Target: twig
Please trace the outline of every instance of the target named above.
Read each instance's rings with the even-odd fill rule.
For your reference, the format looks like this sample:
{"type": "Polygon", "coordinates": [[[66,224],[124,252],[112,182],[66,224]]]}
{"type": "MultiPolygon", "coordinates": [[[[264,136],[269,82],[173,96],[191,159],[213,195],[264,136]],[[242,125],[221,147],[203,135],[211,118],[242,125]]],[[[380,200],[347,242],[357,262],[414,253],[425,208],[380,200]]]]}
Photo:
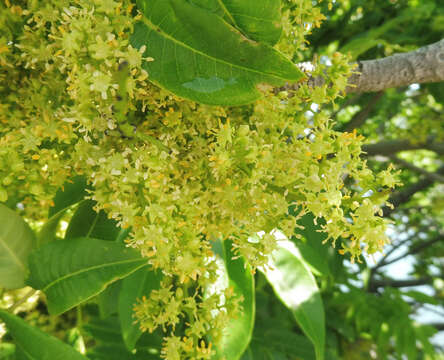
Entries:
{"type": "Polygon", "coordinates": [[[341,104],[339,108],[331,114],[331,118],[334,119],[335,119],[338,113],[347,107],[353,105],[357,103],[362,96],[362,94],[355,94],[355,95],[350,97],[342,104],[341,104]]]}
{"type": "Polygon", "coordinates": [[[431,180],[439,182],[444,183],[444,176],[443,176],[438,173],[433,173],[416,166],[415,165],[408,162],[393,155],[390,155],[389,158],[394,162],[408,169],[421,174],[431,179],[431,180]]]}
{"type": "MultiPolygon", "coordinates": [[[[388,202],[393,205],[393,208],[385,207],[383,209],[383,216],[387,217],[395,210],[393,209],[403,204],[408,202],[413,196],[415,194],[419,192],[427,190],[431,186],[436,182],[429,177],[424,177],[422,179],[400,191],[393,193],[389,199],[388,202]]],[[[444,175],[444,166],[441,166],[434,174],[440,175],[444,175]]]]}
{"type": "Polygon", "coordinates": [[[385,266],[396,262],[402,259],[407,256],[416,254],[439,241],[442,241],[444,238],[443,236],[439,236],[435,238],[423,243],[418,244],[417,246],[413,247],[408,251],[401,255],[400,255],[389,261],[381,263],[380,264],[377,268],[380,268],[385,266]]]}
{"type": "Polygon", "coordinates": [[[374,95],[363,109],[354,115],[350,121],[348,123],[344,124],[342,131],[346,132],[350,132],[357,128],[361,127],[364,124],[372,110],[375,106],[380,100],[384,94],[384,93],[385,92],[381,91],[374,95]]]}
{"type": "Polygon", "coordinates": [[[30,289],[24,296],[8,308],[7,310],[12,313],[21,305],[34,295],[40,291],[34,289],[30,289]]]}
{"type": "Polygon", "coordinates": [[[433,278],[428,276],[416,279],[395,280],[391,279],[377,280],[373,280],[369,285],[369,291],[374,292],[380,287],[391,287],[398,288],[418,286],[423,285],[427,285],[432,283],[433,278]]]}

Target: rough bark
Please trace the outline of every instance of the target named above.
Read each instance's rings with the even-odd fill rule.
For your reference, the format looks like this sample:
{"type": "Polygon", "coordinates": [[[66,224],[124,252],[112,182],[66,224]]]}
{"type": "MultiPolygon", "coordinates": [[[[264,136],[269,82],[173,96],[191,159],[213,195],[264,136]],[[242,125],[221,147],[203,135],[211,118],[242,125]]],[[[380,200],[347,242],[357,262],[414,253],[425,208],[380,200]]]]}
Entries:
{"type": "Polygon", "coordinates": [[[404,86],[416,83],[422,83],[439,82],[444,81],[444,38],[438,42],[418,49],[415,51],[399,54],[380,59],[364,61],[358,62],[358,73],[354,75],[350,78],[350,86],[347,92],[374,92],[383,90],[389,88],[404,86]]]}
{"type": "MultiPolygon", "coordinates": [[[[411,52],[397,54],[384,58],[372,60],[358,61],[355,73],[349,79],[348,93],[376,92],[391,88],[405,86],[415,83],[427,83],[444,81],[444,38],[436,43],[425,46],[411,52]]],[[[322,86],[325,82],[323,77],[311,77],[307,71],[308,78],[306,82],[310,87],[322,86]]],[[[275,89],[275,92],[286,90],[296,90],[301,84],[288,84],[275,89]]],[[[303,63],[300,68],[305,71],[303,63]]]]}

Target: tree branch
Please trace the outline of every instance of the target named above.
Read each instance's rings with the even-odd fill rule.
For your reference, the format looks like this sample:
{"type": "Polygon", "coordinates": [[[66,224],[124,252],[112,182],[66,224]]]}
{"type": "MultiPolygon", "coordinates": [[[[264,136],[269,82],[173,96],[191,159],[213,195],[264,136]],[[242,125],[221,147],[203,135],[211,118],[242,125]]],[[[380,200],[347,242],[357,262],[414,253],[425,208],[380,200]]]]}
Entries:
{"type": "Polygon", "coordinates": [[[435,152],[440,155],[444,155],[444,143],[435,143],[431,137],[424,143],[412,143],[409,139],[399,140],[392,140],[382,141],[378,143],[364,145],[362,148],[365,153],[369,156],[380,155],[388,156],[402,151],[424,149],[430,150],[435,152]]]}
{"type": "Polygon", "coordinates": [[[379,268],[383,267],[383,266],[387,265],[387,258],[401,246],[412,240],[412,237],[409,237],[404,240],[403,240],[392,246],[392,247],[381,259],[375,266],[371,268],[371,276],[373,276],[379,268]]]}
{"type": "Polygon", "coordinates": [[[31,297],[38,293],[39,293],[39,291],[34,289],[30,289],[23,297],[13,304],[6,310],[9,312],[14,313],[15,310],[21,305],[25,302],[31,297]]]}
{"type": "Polygon", "coordinates": [[[415,233],[403,240],[398,241],[396,244],[392,244],[391,249],[387,251],[387,253],[378,261],[376,265],[371,268],[370,269],[370,273],[369,280],[370,284],[373,280],[379,268],[383,267],[388,264],[392,260],[387,260],[393,252],[394,252],[404,245],[411,241],[422,232],[429,229],[431,227],[428,225],[426,225],[417,230],[415,233]]]}
{"type": "Polygon", "coordinates": [[[377,280],[373,280],[369,285],[369,292],[375,292],[378,288],[383,287],[390,287],[399,288],[417,286],[423,285],[427,285],[432,283],[433,279],[432,277],[424,277],[416,279],[396,280],[391,279],[377,280]]]}
{"type": "Polygon", "coordinates": [[[388,261],[382,261],[375,267],[374,268],[375,270],[385,266],[396,262],[402,259],[407,256],[416,254],[422,251],[436,243],[444,240],[444,236],[440,235],[441,236],[436,236],[436,237],[425,242],[419,243],[418,245],[411,247],[408,251],[403,254],[396,257],[388,261]]]}
{"type": "MultiPolygon", "coordinates": [[[[380,59],[361,61],[357,61],[357,70],[349,79],[349,85],[346,90],[349,93],[375,92],[390,88],[405,86],[415,83],[427,83],[444,81],[444,38],[436,43],[425,46],[411,52],[398,54],[380,59]]],[[[306,84],[313,87],[324,85],[325,81],[322,76],[316,77],[311,77],[308,70],[306,84]]],[[[295,90],[299,88],[300,84],[288,84],[282,87],[275,89],[275,92],[286,90],[295,90]]],[[[304,63],[299,65],[304,71],[304,63]]]]}
{"type": "Polygon", "coordinates": [[[435,328],[439,331],[444,331],[444,323],[428,323],[430,324],[425,324],[431,326],[435,328]]]}
{"type": "Polygon", "coordinates": [[[432,173],[428,171],[414,165],[406,161],[395,156],[389,156],[390,160],[402,166],[403,167],[423,175],[426,177],[431,179],[431,180],[439,182],[444,183],[444,176],[441,175],[436,173],[432,173]]]}
{"type": "MultiPolygon", "coordinates": [[[[392,204],[395,208],[402,204],[403,204],[409,201],[415,193],[426,190],[428,188],[433,185],[435,181],[429,177],[422,179],[401,191],[395,192],[387,201],[392,204]]],[[[395,210],[388,207],[383,207],[383,216],[385,217],[391,214],[395,210]]],[[[436,172],[435,174],[440,175],[444,175],[444,166],[441,166],[436,172]]]]}
{"type": "MultiPolygon", "coordinates": [[[[444,312],[439,311],[434,308],[430,305],[426,303],[423,303],[421,304],[423,308],[430,312],[432,312],[437,315],[444,318],[444,312]]],[[[434,298],[436,298],[435,296],[434,298]]]]}
{"type": "Polygon", "coordinates": [[[355,94],[355,95],[348,97],[348,99],[342,103],[338,109],[331,114],[331,118],[334,119],[335,119],[338,113],[342,110],[349,106],[356,104],[360,99],[362,96],[362,94],[355,94]]]}
{"type": "Polygon", "coordinates": [[[375,105],[377,104],[384,94],[385,93],[381,91],[374,95],[363,109],[354,115],[350,121],[344,125],[342,131],[349,132],[353,131],[354,129],[358,128],[364,124],[375,105]]]}
{"type": "Polygon", "coordinates": [[[416,83],[422,83],[439,82],[444,81],[444,38],[436,43],[420,48],[415,51],[399,54],[376,60],[362,61],[358,62],[358,74],[353,75],[348,82],[353,86],[348,87],[348,92],[374,92],[383,90],[389,88],[404,86],[416,83]]]}

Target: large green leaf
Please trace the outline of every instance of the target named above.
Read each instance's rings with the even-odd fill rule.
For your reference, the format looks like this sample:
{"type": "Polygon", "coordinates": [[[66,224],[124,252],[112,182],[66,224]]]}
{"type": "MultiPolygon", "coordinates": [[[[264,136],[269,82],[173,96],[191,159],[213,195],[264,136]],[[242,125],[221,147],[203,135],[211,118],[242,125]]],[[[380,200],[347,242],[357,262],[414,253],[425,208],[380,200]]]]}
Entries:
{"type": "Polygon", "coordinates": [[[118,313],[118,301],[121,290],[123,280],[119,280],[106,287],[106,289],[100,293],[97,297],[97,305],[98,303],[100,317],[103,319],[107,318],[110,316],[118,313]]]}
{"type": "Polygon", "coordinates": [[[87,358],[68,345],[56,338],[51,336],[28,324],[20,318],[5,311],[0,310],[0,317],[5,323],[8,330],[13,337],[17,347],[17,351],[21,351],[25,358],[31,360],[87,360],[87,358]]]}
{"type": "Polygon", "coordinates": [[[1,204],[0,205],[0,287],[8,289],[20,288],[24,286],[24,282],[27,271],[27,258],[35,244],[35,238],[34,234],[25,221],[17,214],[12,210],[1,204]]]}
{"type": "Polygon", "coordinates": [[[225,241],[223,245],[224,257],[226,270],[229,280],[229,284],[233,289],[236,296],[243,297],[242,306],[242,313],[237,319],[232,319],[227,328],[224,329],[224,334],[221,342],[218,346],[218,352],[216,358],[222,358],[235,360],[239,359],[247,348],[251,340],[254,326],[255,310],[255,296],[254,279],[250,267],[246,265],[242,258],[233,259],[232,245],[232,241],[225,241]]]}
{"type": "Polygon", "coordinates": [[[12,343],[5,342],[1,342],[3,343],[0,343],[0,359],[3,360],[16,360],[15,351],[16,353],[16,345],[12,343]]]}
{"type": "MultiPolygon", "coordinates": [[[[251,359],[259,359],[258,353],[278,353],[285,354],[285,360],[290,356],[306,360],[315,360],[315,355],[312,344],[306,337],[275,327],[276,328],[265,329],[260,333],[260,337],[255,335],[249,347],[250,351],[245,353],[241,360],[251,359]],[[256,354],[256,356],[250,357],[247,354],[256,354]]],[[[266,359],[273,359],[274,357],[270,356],[266,359]]]]}
{"type": "Polygon", "coordinates": [[[51,314],[59,314],[100,293],[111,283],[128,275],[146,264],[147,260],[141,257],[139,252],[133,249],[125,248],[124,244],[89,238],[79,238],[70,240],[49,243],[31,253],[29,260],[30,276],[27,283],[34,288],[42,290],[47,295],[48,307],[51,314]]]}
{"type": "MultiPolygon", "coordinates": [[[[253,341],[249,348],[245,352],[240,360],[289,360],[285,353],[279,351],[274,349],[271,349],[266,346],[260,341],[253,341]]],[[[305,358],[304,358],[304,360],[310,360],[305,358]]],[[[298,359],[300,358],[295,358],[298,359]]]]}
{"type": "Polygon", "coordinates": [[[304,226],[304,229],[296,228],[295,232],[303,237],[302,239],[292,238],[292,240],[298,249],[302,257],[313,272],[317,275],[322,275],[327,276],[330,272],[328,258],[329,260],[329,245],[323,243],[327,237],[326,233],[321,231],[321,226],[326,222],[322,219],[318,219],[316,225],[313,214],[308,213],[298,220],[298,224],[304,226]]]}
{"type": "Polygon", "coordinates": [[[54,206],[49,209],[48,215],[48,219],[39,232],[37,238],[39,246],[52,241],[56,239],[56,232],[59,225],[60,221],[67,211],[69,209],[83,200],[86,194],[87,183],[85,178],[81,176],[77,176],[65,183],[62,188],[58,190],[53,200],[54,206]]]}
{"type": "Polygon", "coordinates": [[[221,0],[224,6],[235,25],[245,34],[252,39],[259,42],[264,42],[273,45],[279,40],[282,31],[281,14],[281,0],[221,0]]]}
{"type": "Polygon", "coordinates": [[[101,319],[93,317],[88,323],[83,326],[83,330],[87,332],[94,340],[97,346],[89,349],[87,354],[89,359],[104,359],[108,360],[115,359],[121,360],[126,359],[144,359],[142,360],[156,359],[160,360],[160,349],[162,345],[162,337],[158,328],[153,334],[144,333],[137,345],[137,350],[129,351],[124,344],[118,317],[116,316],[111,316],[106,319],[101,319]]]}
{"type": "Polygon", "coordinates": [[[85,195],[87,195],[87,182],[84,176],[76,176],[65,183],[62,188],[58,190],[53,200],[54,206],[50,208],[48,214],[48,218],[50,218],[58,213],[63,210],[74,204],[79,202],[84,199],[85,195]]]}
{"type": "Polygon", "coordinates": [[[301,259],[293,243],[286,240],[284,241],[279,241],[279,248],[274,252],[269,264],[270,268],[266,269],[264,273],[276,294],[281,300],[293,313],[297,322],[305,334],[312,342],[315,348],[316,358],[320,360],[324,359],[325,337],[325,319],[324,310],[321,297],[315,279],[308,268],[301,259]]]}
{"type": "Polygon", "coordinates": [[[409,297],[415,300],[419,303],[426,303],[439,306],[439,300],[436,298],[419,291],[414,290],[411,290],[407,291],[402,291],[401,294],[409,297]]]}
{"type": "Polygon", "coordinates": [[[88,323],[83,326],[84,331],[94,338],[94,340],[97,345],[88,349],[87,355],[90,360],[109,360],[113,359],[120,360],[137,360],[135,359],[146,360],[154,359],[161,360],[159,356],[162,338],[158,338],[156,333],[150,334],[144,334],[142,338],[136,351],[131,352],[124,346],[119,320],[116,316],[112,316],[102,320],[94,317],[88,323]]]}
{"type": "MultiPolygon", "coordinates": [[[[125,230],[118,227],[116,221],[107,217],[106,213],[102,210],[97,213],[93,208],[96,202],[92,200],[87,200],[80,203],[70,221],[65,234],[65,240],[81,237],[86,237],[111,241],[119,241],[121,233],[125,230]]],[[[101,317],[105,318],[118,311],[118,301],[121,285],[121,281],[117,281],[109,286],[102,292],[98,296],[97,300],[101,317]]]]}
{"type": "Polygon", "coordinates": [[[259,338],[252,341],[249,347],[240,360],[285,360],[292,359],[315,360],[315,356],[312,345],[309,340],[304,341],[304,338],[295,334],[295,336],[286,336],[280,339],[259,338]],[[286,347],[289,347],[288,351],[284,351],[286,347]],[[275,340],[278,344],[274,343],[275,340]]]}
{"type": "Polygon", "coordinates": [[[279,87],[287,82],[297,82],[305,76],[293,63],[267,44],[259,43],[249,39],[217,14],[183,0],[137,0],[137,6],[144,16],[141,22],[136,24],[131,40],[133,46],[140,48],[144,45],[148,46],[145,54],[155,59],[151,62],[145,62],[143,66],[148,71],[151,81],[182,97],[206,104],[225,105],[239,105],[251,102],[259,98],[262,93],[257,89],[266,84],[279,87]]]}
{"type": "Polygon", "coordinates": [[[96,343],[104,344],[109,343],[118,343],[123,345],[122,335],[120,330],[119,321],[117,316],[111,316],[105,319],[101,319],[97,317],[92,317],[89,322],[83,325],[81,329],[86,332],[92,337],[93,337],[96,343]]]}
{"type": "Polygon", "coordinates": [[[104,240],[115,241],[119,236],[121,229],[117,225],[116,221],[108,218],[104,210],[97,212],[93,209],[96,201],[88,200],[83,202],[79,205],[70,221],[65,235],[65,239],[70,239],[80,237],[89,237],[104,240]]]}
{"type": "Polygon", "coordinates": [[[281,0],[189,0],[190,3],[197,5],[210,11],[218,15],[232,25],[238,28],[244,35],[253,40],[260,42],[264,42],[273,45],[279,40],[282,31],[281,12],[281,0]]]}
{"type": "Polygon", "coordinates": [[[126,346],[129,350],[133,350],[142,333],[133,316],[133,308],[137,301],[144,296],[148,298],[152,290],[159,288],[162,277],[161,272],[151,270],[150,266],[145,266],[124,279],[122,283],[122,287],[119,298],[119,316],[122,333],[123,338],[126,346]]]}

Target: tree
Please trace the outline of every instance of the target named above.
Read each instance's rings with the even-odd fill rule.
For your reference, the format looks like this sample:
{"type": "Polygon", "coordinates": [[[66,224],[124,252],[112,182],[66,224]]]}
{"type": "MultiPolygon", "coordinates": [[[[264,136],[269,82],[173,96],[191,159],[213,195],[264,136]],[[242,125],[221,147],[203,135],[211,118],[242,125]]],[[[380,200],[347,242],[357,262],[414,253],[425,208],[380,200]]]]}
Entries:
{"type": "Polygon", "coordinates": [[[439,356],[429,339],[443,324],[418,325],[410,315],[428,303],[442,306],[442,216],[431,203],[442,200],[437,183],[442,182],[442,107],[439,103],[443,46],[438,25],[424,19],[443,10],[432,2],[395,2],[379,7],[372,1],[345,1],[314,4],[310,1],[213,1],[161,0],[92,2],[55,0],[48,2],[1,3],[0,52],[0,161],[1,239],[0,286],[5,289],[0,317],[8,329],[0,350],[11,358],[89,358],[246,359],[253,358],[351,359],[376,353],[379,358],[431,358],[439,356]],[[410,279],[395,279],[382,272],[389,264],[412,254],[418,258],[410,279]],[[376,80],[372,64],[413,63],[415,67],[385,82],[376,80]],[[389,224],[394,234],[393,244],[374,266],[366,267],[368,256],[379,253],[389,241],[385,230],[389,224]],[[415,291],[401,292],[399,288],[433,283],[433,295],[415,291]],[[391,87],[418,81],[439,83],[416,88],[387,90],[391,87]],[[413,20],[417,21],[403,38],[392,34],[413,20]],[[364,90],[379,92],[342,98],[347,92],[364,90]],[[418,28],[426,29],[427,39],[418,39],[418,28]],[[427,148],[431,153],[396,153],[427,148]],[[406,170],[401,173],[394,171],[390,161],[406,170]],[[418,64],[418,56],[431,62],[418,64]],[[396,50],[405,54],[386,57],[396,50]],[[365,83],[387,84],[375,88],[365,83]],[[310,65],[296,65],[309,58],[310,65]]]}
{"type": "MultiPolygon", "coordinates": [[[[440,201],[442,154],[440,147],[442,140],[442,82],[395,89],[387,89],[374,94],[350,95],[332,114],[340,123],[336,128],[347,131],[355,129],[369,139],[363,148],[367,155],[369,164],[374,170],[391,161],[402,170],[401,179],[404,185],[391,194],[389,202],[395,205],[395,209],[385,208],[384,215],[394,221],[391,245],[378,260],[369,262],[370,271],[362,278],[360,283],[348,284],[354,289],[355,296],[349,296],[341,306],[343,314],[348,311],[350,320],[342,319],[356,330],[374,334],[372,338],[377,347],[391,349],[386,356],[394,356],[393,352],[403,353],[411,359],[416,356],[401,345],[409,331],[403,321],[390,322],[390,312],[383,312],[389,301],[396,309],[404,308],[408,314],[424,313],[424,309],[431,308],[428,322],[438,330],[443,329],[440,325],[442,309],[442,243],[440,239],[442,224],[440,201]],[[373,320],[366,322],[352,315],[360,308],[360,315],[366,312],[365,307],[371,300],[372,308],[381,309],[379,314],[371,311],[366,318],[373,320]],[[367,290],[371,295],[367,299],[362,290],[367,290]],[[393,343],[384,345],[389,337],[393,343]],[[401,293],[404,300],[396,300],[401,293]],[[421,283],[421,287],[411,287],[421,283]]],[[[324,37],[334,38],[336,48],[353,49],[355,59],[366,60],[389,55],[401,48],[407,51],[440,41],[442,36],[433,20],[442,12],[442,8],[433,1],[418,4],[399,2],[394,6],[384,6],[375,2],[345,4],[336,7],[335,13],[327,23],[309,40],[318,48],[331,46],[324,37]],[[417,34],[428,34],[419,39],[417,34]],[[398,38],[401,28],[403,36],[398,38]]],[[[353,349],[363,344],[357,340],[353,349]]],[[[338,313],[338,306],[333,310],[338,313]]]]}

